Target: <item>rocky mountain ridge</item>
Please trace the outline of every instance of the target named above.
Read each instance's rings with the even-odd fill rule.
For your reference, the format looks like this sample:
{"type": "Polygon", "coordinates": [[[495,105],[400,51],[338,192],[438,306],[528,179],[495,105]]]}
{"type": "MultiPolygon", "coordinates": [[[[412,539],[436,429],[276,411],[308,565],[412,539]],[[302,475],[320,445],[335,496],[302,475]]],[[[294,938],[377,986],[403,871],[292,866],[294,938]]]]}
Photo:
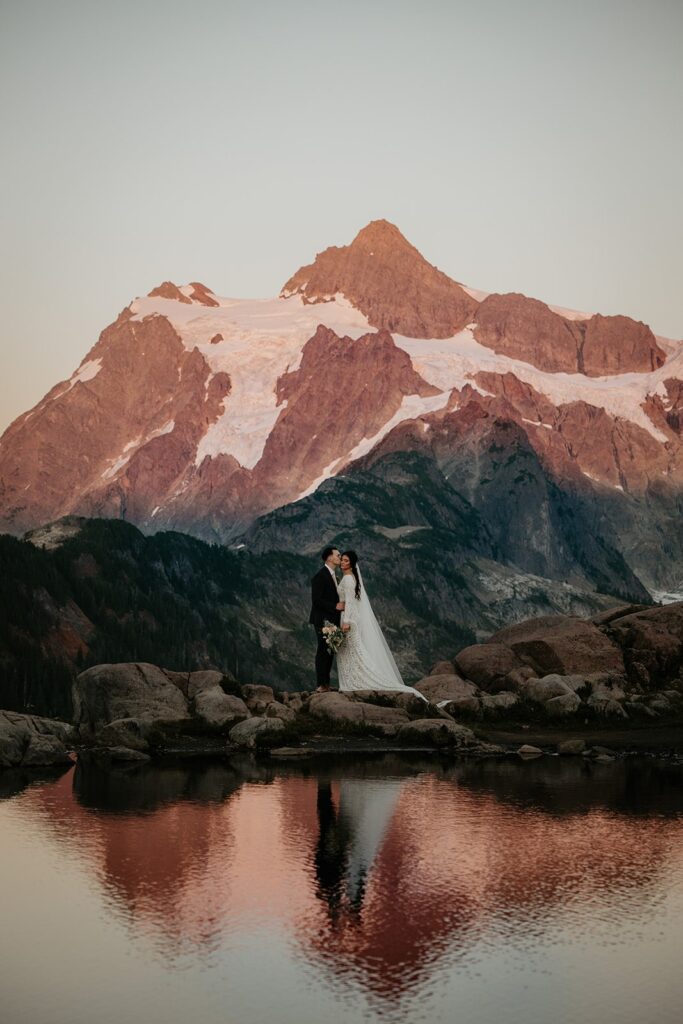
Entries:
{"type": "MultiPolygon", "coordinates": [[[[387,221],[374,221],[348,246],[328,249],[290,278],[277,299],[255,302],[221,298],[197,281],[182,287],[168,281],[132,302],[105,331],[75,373],[9,427],[0,440],[0,528],[16,535],[69,514],[123,518],[148,531],[176,529],[210,540],[237,543],[258,517],[315,492],[325,480],[363,468],[390,451],[421,451],[445,470],[445,479],[486,516],[499,511],[485,495],[503,423],[531,453],[546,490],[560,490],[563,503],[589,509],[594,531],[656,597],[683,590],[683,545],[677,527],[683,483],[683,343],[655,338],[649,328],[625,317],[567,313],[520,295],[481,295],[452,280],[432,266],[387,221]]],[[[544,508],[530,502],[518,473],[510,476],[509,523],[540,554],[532,571],[551,578],[558,563],[558,538],[544,554],[548,532],[544,508]]],[[[502,561],[516,565],[514,536],[502,561]]]]}

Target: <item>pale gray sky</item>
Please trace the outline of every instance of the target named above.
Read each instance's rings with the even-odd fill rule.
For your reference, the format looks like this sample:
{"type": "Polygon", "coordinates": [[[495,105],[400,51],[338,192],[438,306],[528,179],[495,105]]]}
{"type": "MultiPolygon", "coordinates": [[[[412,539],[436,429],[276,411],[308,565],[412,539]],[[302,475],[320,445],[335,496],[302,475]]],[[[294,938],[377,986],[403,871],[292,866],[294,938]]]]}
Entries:
{"type": "Polygon", "coordinates": [[[681,272],[683,132],[682,0],[419,0],[290,0],[286,3],[263,0],[0,0],[1,256],[3,310],[0,360],[0,430],[75,368],[101,331],[131,300],[164,280],[201,281],[220,294],[241,297],[273,296],[296,269],[329,244],[346,244],[367,221],[383,217],[394,222],[427,259],[458,280],[486,291],[519,291],[562,306],[644,319],[657,333],[682,338],[681,272]]]}

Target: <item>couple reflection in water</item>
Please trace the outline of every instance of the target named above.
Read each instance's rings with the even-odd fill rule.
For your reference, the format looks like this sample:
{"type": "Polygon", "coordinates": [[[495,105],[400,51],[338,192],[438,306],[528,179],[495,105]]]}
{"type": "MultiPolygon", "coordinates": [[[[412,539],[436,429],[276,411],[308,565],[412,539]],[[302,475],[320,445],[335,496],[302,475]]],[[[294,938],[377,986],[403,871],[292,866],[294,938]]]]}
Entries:
{"type": "Polygon", "coordinates": [[[405,780],[344,779],[337,784],[338,800],[336,805],[331,780],[320,779],[318,783],[317,800],[317,813],[319,832],[315,853],[315,867],[318,895],[327,905],[331,921],[335,922],[343,912],[357,918],[362,907],[368,875],[379,852],[393,816],[405,780]]]}

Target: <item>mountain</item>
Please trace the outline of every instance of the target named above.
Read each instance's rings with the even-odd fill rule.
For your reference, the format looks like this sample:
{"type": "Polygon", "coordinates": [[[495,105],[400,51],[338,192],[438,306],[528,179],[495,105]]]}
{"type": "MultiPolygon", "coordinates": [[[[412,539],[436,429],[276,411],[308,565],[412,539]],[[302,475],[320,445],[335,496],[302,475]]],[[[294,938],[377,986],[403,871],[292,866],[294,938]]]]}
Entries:
{"type": "MultiPolygon", "coordinates": [[[[663,596],[683,591],[683,535],[678,527],[683,506],[683,343],[655,337],[649,327],[626,317],[570,312],[521,295],[486,295],[456,282],[428,263],[392,224],[374,220],[348,246],[328,248],[288,280],[277,298],[261,301],[222,298],[198,281],[181,287],[169,281],[130,303],[104,331],[76,371],[9,427],[0,440],[0,529],[17,535],[68,515],[125,519],[145,531],[178,530],[206,540],[248,545],[265,536],[261,519],[279,509],[283,523],[332,479],[346,480],[344,496],[389,455],[415,454],[436,474],[446,506],[455,492],[480,518],[490,551],[469,550],[472,557],[493,557],[499,571],[539,576],[558,600],[562,584],[576,585],[581,592],[663,596]]],[[[390,526],[384,507],[356,541],[363,552],[375,530],[413,528],[411,519],[390,526]]]]}

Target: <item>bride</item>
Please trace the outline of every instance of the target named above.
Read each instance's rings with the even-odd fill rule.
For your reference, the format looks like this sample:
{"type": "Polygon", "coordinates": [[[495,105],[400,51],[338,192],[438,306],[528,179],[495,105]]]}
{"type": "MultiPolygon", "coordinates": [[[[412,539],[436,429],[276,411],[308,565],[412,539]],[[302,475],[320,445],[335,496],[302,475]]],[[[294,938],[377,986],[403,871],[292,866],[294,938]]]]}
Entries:
{"type": "Polygon", "coordinates": [[[346,634],[345,641],[336,653],[337,672],[340,692],[357,690],[388,690],[412,693],[426,700],[417,690],[405,684],[375,616],[364,586],[356,552],[349,549],[341,555],[341,566],[343,577],[338,586],[340,602],[337,607],[341,612],[341,628],[346,634]]]}

